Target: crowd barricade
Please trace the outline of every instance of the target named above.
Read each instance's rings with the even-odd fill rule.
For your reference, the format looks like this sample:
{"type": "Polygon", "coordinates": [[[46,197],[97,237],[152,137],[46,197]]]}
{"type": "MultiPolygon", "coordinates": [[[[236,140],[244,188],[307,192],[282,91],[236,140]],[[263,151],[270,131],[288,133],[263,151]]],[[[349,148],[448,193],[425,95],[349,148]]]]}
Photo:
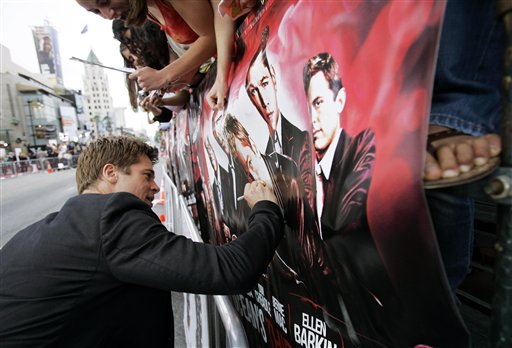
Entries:
{"type": "MultiPolygon", "coordinates": [[[[224,111],[211,110],[204,99],[215,82],[215,70],[211,71],[194,91],[187,108],[175,113],[165,136],[166,176],[174,195],[167,194],[174,220],[168,223],[177,232],[184,230],[206,243],[221,244],[230,242],[246,231],[250,211],[242,198],[245,183],[262,179],[271,186],[286,216],[285,237],[254,291],[226,298],[235,312],[224,321],[226,337],[235,331],[226,324],[233,319],[242,321],[244,342],[232,346],[308,346],[350,347],[363,346],[399,347],[469,346],[470,338],[448,287],[424,195],[422,181],[424,148],[435,65],[436,45],[446,2],[422,2],[420,6],[397,1],[365,2],[340,1],[324,2],[266,0],[250,13],[236,31],[237,54],[224,111]],[[329,137],[314,126],[322,120],[329,129],[329,137]]],[[[503,319],[510,312],[510,282],[502,278],[501,304],[497,324],[508,322],[503,319]]],[[[187,336],[187,346],[220,345],[198,340],[198,335],[187,336]]],[[[508,233],[499,248],[510,252],[510,238],[508,233]]],[[[193,320],[185,310],[184,320],[202,322],[198,311],[193,320]]],[[[500,271],[503,278],[510,274],[509,261],[500,271]]],[[[500,338],[503,343],[512,336],[504,334],[500,338]]],[[[217,331],[209,332],[217,344],[217,331]]]]}
{"type": "MultiPolygon", "coordinates": [[[[185,308],[185,311],[194,311],[193,315],[189,316],[190,320],[197,321],[196,325],[185,325],[185,334],[187,337],[187,343],[195,342],[196,346],[201,346],[209,340],[213,340],[217,341],[216,346],[237,347],[248,347],[247,338],[241,322],[228,296],[210,296],[190,294],[184,294],[187,303],[203,304],[202,311],[189,307],[185,308]],[[202,327],[203,337],[192,337],[197,335],[193,330],[187,330],[200,324],[212,317],[219,318],[214,320],[213,331],[210,334],[206,328],[202,327]],[[225,342],[220,342],[220,337],[224,338],[225,333],[225,342]],[[213,298],[214,305],[210,300],[213,298]]],[[[176,233],[181,234],[197,242],[203,242],[201,235],[189,211],[188,205],[169,176],[163,170],[163,184],[160,189],[165,193],[164,198],[164,210],[166,218],[163,222],[167,229],[176,233]]],[[[203,325],[210,328],[212,325],[203,325]]]]}
{"type": "MultiPolygon", "coordinates": [[[[272,188],[285,215],[285,235],[256,287],[248,292],[228,297],[243,326],[249,345],[269,347],[300,346],[362,347],[437,346],[468,345],[469,338],[447,285],[424,198],[420,157],[423,153],[435,59],[435,46],[444,9],[444,2],[422,2],[422,6],[407,6],[399,1],[365,2],[338,1],[324,2],[267,0],[247,16],[235,35],[237,54],[223,111],[211,110],[205,100],[215,81],[214,69],[196,86],[186,108],[177,112],[171,121],[165,145],[170,162],[168,174],[173,180],[204,242],[220,245],[231,242],[247,231],[250,208],[243,198],[245,183],[262,179],[272,188]]],[[[186,333],[186,346],[199,346],[196,334],[189,339],[186,333]]]]}
{"type": "Polygon", "coordinates": [[[54,157],[47,157],[16,161],[10,161],[0,162],[0,178],[3,179],[15,177],[22,175],[46,172],[46,173],[66,169],[75,168],[78,160],[78,155],[70,155],[62,158],[54,157]]]}

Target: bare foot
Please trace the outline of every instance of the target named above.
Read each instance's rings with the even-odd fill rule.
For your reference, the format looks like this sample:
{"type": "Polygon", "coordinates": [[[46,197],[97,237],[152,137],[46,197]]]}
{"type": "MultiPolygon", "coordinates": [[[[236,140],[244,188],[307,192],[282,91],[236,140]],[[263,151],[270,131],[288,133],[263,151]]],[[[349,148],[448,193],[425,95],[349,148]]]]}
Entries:
{"type": "MultiPolygon", "coordinates": [[[[447,178],[454,178],[463,173],[468,172],[475,167],[481,166],[487,163],[491,157],[495,157],[499,155],[501,151],[501,138],[496,134],[488,134],[483,136],[457,135],[452,136],[432,142],[432,144],[436,149],[436,153],[437,159],[431,154],[427,152],[425,161],[424,174],[424,180],[429,181],[447,178]]],[[[429,125],[429,135],[447,130],[450,128],[434,125],[429,125]]]]}

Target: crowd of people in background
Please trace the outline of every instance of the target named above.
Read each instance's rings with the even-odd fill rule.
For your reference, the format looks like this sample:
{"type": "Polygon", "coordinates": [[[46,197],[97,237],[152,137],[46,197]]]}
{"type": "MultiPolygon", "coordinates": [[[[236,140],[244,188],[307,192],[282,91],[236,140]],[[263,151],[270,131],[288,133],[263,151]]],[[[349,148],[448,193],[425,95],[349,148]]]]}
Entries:
{"type": "Polygon", "coordinates": [[[64,142],[58,144],[52,142],[40,147],[28,149],[23,148],[23,150],[17,153],[12,151],[6,152],[0,152],[0,175],[3,177],[42,170],[46,170],[49,164],[52,170],[66,169],[71,167],[75,167],[77,159],[82,150],[83,145],[74,141],[64,142]]]}
{"type": "Polygon", "coordinates": [[[32,159],[38,159],[48,157],[52,158],[56,157],[60,159],[62,158],[66,159],[72,156],[79,155],[81,151],[83,145],[74,141],[69,142],[63,142],[59,144],[53,143],[48,143],[47,145],[28,150],[21,151],[17,156],[15,152],[11,151],[5,154],[0,153],[0,162],[7,162],[22,161],[32,159]]]}

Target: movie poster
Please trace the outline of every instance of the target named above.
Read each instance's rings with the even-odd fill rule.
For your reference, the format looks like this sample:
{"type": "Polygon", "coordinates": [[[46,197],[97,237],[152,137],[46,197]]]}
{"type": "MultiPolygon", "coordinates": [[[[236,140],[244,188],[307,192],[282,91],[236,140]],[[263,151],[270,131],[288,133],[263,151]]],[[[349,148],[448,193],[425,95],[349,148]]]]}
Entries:
{"type": "Polygon", "coordinates": [[[61,123],[62,129],[65,136],[70,141],[78,141],[78,131],[77,133],[78,125],[76,112],[74,107],[61,105],[59,107],[61,123]]]}
{"type": "Polygon", "coordinates": [[[55,78],[55,83],[62,85],[63,81],[60,53],[57,31],[52,27],[48,25],[43,26],[37,26],[33,27],[32,31],[41,74],[55,78]]]}
{"type": "Polygon", "coordinates": [[[168,140],[167,149],[167,154],[166,159],[168,159],[168,162],[166,166],[166,170],[168,175],[175,186],[179,188],[179,177],[177,169],[177,164],[176,141],[176,114],[173,114],[173,116],[169,123],[169,130],[166,132],[168,140]]]}
{"type": "MultiPolygon", "coordinates": [[[[227,106],[221,113],[210,110],[204,101],[191,104],[188,117],[201,125],[187,128],[194,140],[193,155],[203,192],[200,196],[207,213],[212,243],[222,244],[233,240],[246,231],[250,209],[242,198],[245,184],[254,180],[264,180],[273,189],[286,218],[285,235],[258,286],[247,294],[231,297],[242,320],[251,346],[294,347],[464,347],[469,345],[468,334],[454,306],[445,278],[422,191],[422,166],[437,44],[445,3],[441,1],[279,1],[267,0],[248,15],[237,33],[235,60],[227,106]]],[[[213,80],[213,71],[195,93],[197,98],[204,96],[213,80]]],[[[177,118],[177,154],[181,153],[179,138],[184,127],[177,118]]],[[[181,172],[182,164],[178,157],[181,186],[185,185],[181,172]]],[[[186,178],[190,184],[194,174],[186,178]]]]}

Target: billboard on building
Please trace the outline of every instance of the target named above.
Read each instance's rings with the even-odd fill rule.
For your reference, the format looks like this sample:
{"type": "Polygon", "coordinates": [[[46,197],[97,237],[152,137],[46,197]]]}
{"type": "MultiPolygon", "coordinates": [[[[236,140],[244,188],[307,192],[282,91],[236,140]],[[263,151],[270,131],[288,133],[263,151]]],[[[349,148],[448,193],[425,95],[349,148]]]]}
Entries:
{"type": "Polygon", "coordinates": [[[32,29],[34,40],[40,71],[40,73],[48,77],[55,79],[57,84],[62,85],[63,82],[60,53],[57,31],[52,27],[48,25],[43,26],[36,26],[32,29]]]}
{"type": "Polygon", "coordinates": [[[60,106],[60,111],[62,128],[63,132],[67,136],[66,138],[72,141],[78,141],[78,135],[77,130],[78,126],[76,113],[74,108],[70,106],[60,106]]]}

